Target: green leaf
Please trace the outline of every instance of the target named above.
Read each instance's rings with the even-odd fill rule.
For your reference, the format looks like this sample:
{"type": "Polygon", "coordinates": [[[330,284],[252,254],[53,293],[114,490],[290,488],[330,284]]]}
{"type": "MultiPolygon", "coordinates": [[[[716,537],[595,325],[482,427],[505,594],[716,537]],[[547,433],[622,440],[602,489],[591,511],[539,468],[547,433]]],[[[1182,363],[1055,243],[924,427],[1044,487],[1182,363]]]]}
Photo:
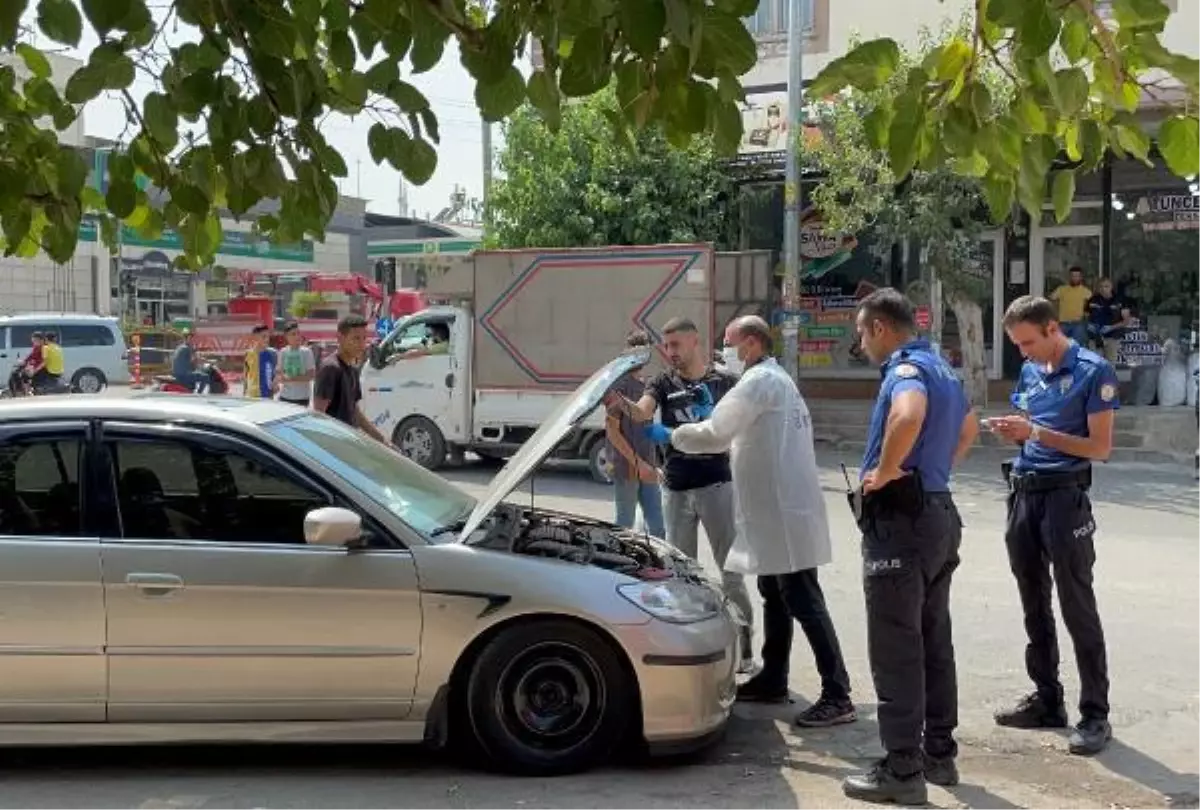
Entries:
{"type": "Polygon", "coordinates": [[[1056,99],[1061,117],[1066,118],[1072,118],[1082,111],[1088,100],[1089,88],[1089,80],[1087,75],[1081,68],[1071,68],[1058,71],[1055,75],[1056,99]]]}
{"type": "Polygon", "coordinates": [[[1196,116],[1175,115],[1163,122],[1158,133],[1158,147],[1169,169],[1179,177],[1192,177],[1200,173],[1200,124],[1196,116]]]}
{"type": "Polygon", "coordinates": [[[85,185],[80,192],[80,196],[82,208],[87,212],[103,210],[106,204],[104,195],[92,185],[85,185]]]}
{"type": "Polygon", "coordinates": [[[1063,134],[1063,143],[1068,159],[1072,161],[1080,161],[1083,155],[1080,143],[1080,134],[1079,123],[1072,121],[1067,124],[1063,134]]]}
{"type": "Polygon", "coordinates": [[[877,39],[863,43],[844,56],[830,62],[816,77],[808,89],[811,96],[820,97],[831,95],[848,86],[865,91],[872,91],[880,88],[894,75],[900,64],[900,51],[896,42],[890,39],[877,39]]]}
{"type": "Polygon", "coordinates": [[[1015,189],[1010,175],[988,175],[982,182],[985,197],[994,223],[999,224],[1006,222],[1011,215],[1015,189]]]}
{"type": "Polygon", "coordinates": [[[178,144],[178,114],[172,101],[167,95],[160,93],[150,93],[145,98],[143,105],[143,119],[149,134],[163,151],[170,151],[178,144]]]}
{"type": "Polygon", "coordinates": [[[1107,143],[1105,136],[1099,124],[1093,120],[1085,120],[1080,122],[1079,131],[1080,147],[1082,164],[1079,170],[1085,173],[1092,171],[1099,166],[1104,157],[1107,143]]]}
{"type": "MultiPolygon", "coordinates": [[[[210,210],[211,204],[209,199],[201,189],[188,183],[180,182],[171,188],[171,200],[184,211],[190,214],[203,214],[210,210]]],[[[127,213],[121,216],[127,216],[127,213]]]]}
{"type": "Polygon", "coordinates": [[[1121,28],[1126,30],[1159,26],[1167,21],[1170,15],[1170,8],[1161,0],[1114,0],[1112,4],[1114,17],[1121,28]]]}
{"type": "Polygon", "coordinates": [[[1044,111],[1033,96],[1028,92],[1021,92],[1013,102],[1012,111],[1013,118],[1022,132],[1026,134],[1043,134],[1049,131],[1048,121],[1044,111]]]}
{"type": "Polygon", "coordinates": [[[68,199],[76,197],[81,193],[86,183],[89,168],[78,150],[60,145],[56,159],[57,190],[62,197],[68,199]]]}
{"type": "Polygon", "coordinates": [[[1026,10],[1017,29],[1019,34],[1019,56],[1032,59],[1047,54],[1058,38],[1061,25],[1061,18],[1051,7],[1052,0],[1025,0],[1026,10]]]}
{"type": "Polygon", "coordinates": [[[889,133],[894,115],[894,110],[890,100],[885,98],[863,118],[863,129],[868,142],[875,150],[886,150],[889,142],[889,133]]]}
{"type": "Polygon", "coordinates": [[[430,103],[423,93],[414,86],[402,80],[397,80],[388,87],[387,96],[405,113],[413,113],[430,107],[430,103]]]}
{"type": "Polygon", "coordinates": [[[365,74],[365,80],[371,91],[381,95],[388,95],[392,84],[400,80],[399,68],[393,59],[384,59],[367,70],[365,74]]]}
{"type": "Polygon", "coordinates": [[[968,90],[968,103],[976,119],[976,123],[981,125],[992,117],[993,109],[993,100],[992,95],[987,86],[981,82],[971,84],[968,90]]]}
{"type": "Polygon", "coordinates": [[[956,174],[967,177],[982,178],[988,173],[989,165],[988,159],[977,151],[966,157],[955,157],[950,160],[950,166],[956,174]]]}
{"type": "Polygon", "coordinates": [[[949,81],[957,78],[971,61],[973,54],[970,44],[956,37],[941,48],[934,70],[934,77],[940,81],[949,81]]]}
{"type": "Polygon", "coordinates": [[[377,122],[370,127],[367,138],[368,147],[371,158],[376,164],[382,164],[389,154],[391,143],[388,127],[381,123],[377,122]]]}
{"type": "Polygon", "coordinates": [[[621,0],[619,9],[622,31],[624,37],[633,51],[643,58],[649,58],[658,51],[666,24],[666,11],[663,0],[621,0]]]}
{"type": "Polygon", "coordinates": [[[891,168],[897,180],[905,178],[912,170],[918,159],[921,138],[925,123],[925,106],[920,93],[908,90],[895,102],[895,114],[889,129],[888,151],[891,168]]]}
{"type": "Polygon", "coordinates": [[[431,109],[427,108],[418,111],[417,115],[421,121],[429,138],[436,144],[440,143],[439,123],[437,117],[431,109]]]}
{"type": "Polygon", "coordinates": [[[1117,120],[1121,121],[1115,124],[1114,128],[1117,142],[1123,150],[1148,163],[1148,156],[1151,144],[1149,136],[1144,132],[1139,123],[1131,115],[1117,120]]]}
{"type": "Polygon", "coordinates": [[[328,51],[330,60],[339,71],[350,71],[355,68],[357,56],[354,44],[346,31],[335,31],[329,34],[329,42],[328,51]]]}
{"type": "Polygon", "coordinates": [[[67,101],[73,104],[84,104],[98,97],[104,89],[105,81],[104,73],[90,64],[85,64],[71,75],[66,84],[64,94],[67,101]]]}
{"type": "Polygon", "coordinates": [[[690,3],[686,0],[664,0],[666,28],[672,38],[684,45],[689,44],[691,40],[692,24],[690,3]]]}
{"type": "Polygon", "coordinates": [[[526,91],[530,102],[543,116],[557,115],[560,107],[560,98],[557,86],[552,76],[544,70],[537,70],[532,73],[527,83],[526,91]]]}
{"type": "MultiPolygon", "coordinates": [[[[114,56],[103,63],[101,69],[103,73],[104,88],[111,90],[123,90],[132,85],[135,79],[135,67],[132,60],[126,55],[122,53],[114,56]]],[[[99,52],[94,52],[93,57],[99,52]]]]}
{"type": "Polygon", "coordinates": [[[414,3],[409,6],[413,31],[413,42],[409,57],[414,73],[419,74],[432,69],[441,60],[449,34],[445,26],[428,11],[422,3],[414,3]]]}
{"type": "Polygon", "coordinates": [[[105,197],[107,209],[113,215],[122,219],[130,215],[136,207],[137,191],[136,185],[131,181],[123,179],[113,179],[109,184],[105,197]]]}
{"type": "Polygon", "coordinates": [[[1075,64],[1084,59],[1091,34],[1091,29],[1085,20],[1079,19],[1071,19],[1063,27],[1059,37],[1059,44],[1064,54],[1070,63],[1075,64]]]}
{"type": "Polygon", "coordinates": [[[575,40],[568,57],[564,61],[559,85],[563,94],[569,97],[582,97],[591,95],[602,88],[608,83],[610,76],[608,61],[608,52],[603,30],[593,28],[582,31],[575,40]]]}
{"type": "Polygon", "coordinates": [[[6,48],[15,40],[21,18],[29,0],[3,0],[0,4],[0,48],[6,48]]]}
{"type": "Polygon", "coordinates": [[[131,0],[82,0],[83,12],[97,32],[102,35],[118,27],[121,22],[131,13],[131,0]]]}
{"type": "Polygon", "coordinates": [[[1061,170],[1054,173],[1051,194],[1056,220],[1060,224],[1066,221],[1070,214],[1075,192],[1075,172],[1071,170],[1061,170]]]}
{"type": "Polygon", "coordinates": [[[501,121],[516,110],[525,99],[525,81],[519,70],[511,65],[508,70],[496,81],[488,83],[477,82],[475,93],[475,100],[483,120],[489,122],[501,121]]]}
{"type": "Polygon", "coordinates": [[[404,171],[405,177],[415,185],[424,185],[432,176],[436,169],[437,163],[437,154],[433,147],[420,138],[411,140],[404,171]]]}
{"type": "Polygon", "coordinates": [[[730,155],[735,153],[741,142],[744,132],[741,112],[736,102],[730,101],[724,101],[716,106],[714,113],[715,132],[714,137],[718,151],[722,154],[730,155]]]}
{"type": "Polygon", "coordinates": [[[1040,219],[1042,203],[1045,197],[1047,174],[1058,148],[1051,137],[1044,135],[1027,139],[1023,146],[1017,185],[1017,194],[1022,206],[1032,218],[1040,219]]]}
{"type": "Polygon", "coordinates": [[[1023,21],[1027,8],[1027,0],[991,0],[986,5],[986,19],[993,24],[1006,28],[1014,28],[1019,26],[1023,21]]]}
{"type": "Polygon", "coordinates": [[[51,75],[51,67],[49,62],[41,51],[25,43],[17,44],[16,50],[31,73],[39,78],[48,79],[51,75]]]}
{"type": "MultiPolygon", "coordinates": [[[[53,41],[73,47],[78,47],[82,34],[82,18],[73,0],[40,0],[37,15],[37,23],[42,32],[53,41]]],[[[0,6],[8,7],[9,3],[0,3],[0,6]]],[[[20,8],[21,3],[17,2],[14,7],[20,8]]]]}
{"type": "Polygon", "coordinates": [[[700,51],[713,59],[715,64],[726,66],[735,76],[741,76],[753,68],[757,61],[757,47],[753,38],[740,18],[722,11],[714,6],[705,6],[700,23],[702,27],[700,51]]]}

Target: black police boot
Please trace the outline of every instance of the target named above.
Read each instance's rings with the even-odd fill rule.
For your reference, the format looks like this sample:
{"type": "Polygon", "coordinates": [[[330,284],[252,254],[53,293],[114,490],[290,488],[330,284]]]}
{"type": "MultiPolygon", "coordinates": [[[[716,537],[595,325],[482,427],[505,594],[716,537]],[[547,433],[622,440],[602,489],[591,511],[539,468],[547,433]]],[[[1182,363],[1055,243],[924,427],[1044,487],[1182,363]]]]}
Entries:
{"type": "Polygon", "coordinates": [[[843,794],[849,798],[878,803],[893,803],[907,805],[922,805],[928,802],[926,779],[921,770],[907,776],[901,776],[895,773],[888,764],[887,759],[878,761],[868,772],[849,776],[843,782],[843,794]]]}
{"type": "Polygon", "coordinates": [[[1083,718],[1070,733],[1068,741],[1069,749],[1072,754],[1083,755],[1096,755],[1105,749],[1112,738],[1112,727],[1106,719],[1100,718],[1083,718]]]}
{"type": "Polygon", "coordinates": [[[765,673],[761,672],[737,687],[736,700],[743,702],[775,704],[789,702],[790,695],[786,684],[780,685],[775,680],[764,677],[765,673]]]}
{"type": "Polygon", "coordinates": [[[1066,709],[1061,702],[1051,706],[1037,693],[1033,693],[1021,699],[1014,708],[997,712],[994,716],[995,722],[1001,726],[1022,729],[1035,729],[1066,728],[1068,724],[1066,709]]]}
{"type": "Polygon", "coordinates": [[[835,700],[822,696],[818,701],[808,708],[798,713],[794,720],[797,726],[811,728],[822,728],[855,722],[857,718],[856,710],[854,704],[848,699],[835,700]]]}
{"type": "Polygon", "coordinates": [[[956,763],[955,757],[951,756],[939,757],[931,756],[927,752],[924,756],[924,773],[925,779],[928,783],[944,787],[950,787],[959,784],[960,778],[956,763]]]}

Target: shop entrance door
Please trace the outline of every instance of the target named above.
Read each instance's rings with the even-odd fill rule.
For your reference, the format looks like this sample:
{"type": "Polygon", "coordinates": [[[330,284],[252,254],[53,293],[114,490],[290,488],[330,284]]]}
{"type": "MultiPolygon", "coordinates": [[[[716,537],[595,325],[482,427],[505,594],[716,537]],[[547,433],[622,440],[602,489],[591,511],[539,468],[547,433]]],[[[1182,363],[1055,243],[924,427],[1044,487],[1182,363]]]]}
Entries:
{"type": "Polygon", "coordinates": [[[1057,287],[1068,282],[1068,272],[1071,267],[1078,266],[1083,270],[1085,284],[1094,289],[1101,273],[1103,253],[1102,226],[1098,225],[1074,225],[1031,228],[1030,238],[1030,294],[1037,296],[1049,296],[1057,287]]]}

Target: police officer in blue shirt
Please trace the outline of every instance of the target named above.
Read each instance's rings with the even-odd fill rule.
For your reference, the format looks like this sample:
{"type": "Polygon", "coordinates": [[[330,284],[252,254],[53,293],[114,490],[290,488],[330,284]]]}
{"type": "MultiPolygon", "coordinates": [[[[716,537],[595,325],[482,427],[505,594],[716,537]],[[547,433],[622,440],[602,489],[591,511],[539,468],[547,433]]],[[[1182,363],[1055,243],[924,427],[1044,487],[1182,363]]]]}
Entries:
{"type": "Polygon", "coordinates": [[[871,419],[861,474],[861,501],[855,511],[863,536],[864,581],[867,609],[869,658],[879,703],[878,719],[885,757],[868,772],[848,777],[842,785],[845,795],[861,800],[922,805],[927,799],[927,782],[949,786],[959,782],[956,765],[957,685],[949,606],[951,577],[959,562],[962,522],[949,490],[952,465],[967,454],[978,433],[978,422],[956,374],[927,341],[916,338],[913,306],[900,292],[888,287],[871,293],[860,304],[856,323],[863,349],[871,360],[880,364],[883,381],[871,419]]]}
{"type": "Polygon", "coordinates": [[[1105,641],[1093,587],[1095,523],[1088,494],[1092,461],[1106,461],[1111,451],[1115,411],[1119,406],[1117,373],[1107,359],[1067,338],[1060,329],[1053,304],[1044,298],[1026,296],[1013,301],[1002,322],[1010,339],[1026,358],[1012,399],[1018,414],[987,420],[988,429],[1021,445],[1019,457],[1005,469],[1009,490],[1006,546],[1021,599],[1027,636],[1026,668],[1037,690],[994,718],[999,725],[1020,728],[1062,728],[1068,726],[1063,691],[1058,672],[1059,656],[1051,597],[1051,567],[1066,627],[1072,639],[1081,683],[1080,720],[1068,738],[1071,753],[1094,754],[1104,749],[1111,738],[1105,641]]]}

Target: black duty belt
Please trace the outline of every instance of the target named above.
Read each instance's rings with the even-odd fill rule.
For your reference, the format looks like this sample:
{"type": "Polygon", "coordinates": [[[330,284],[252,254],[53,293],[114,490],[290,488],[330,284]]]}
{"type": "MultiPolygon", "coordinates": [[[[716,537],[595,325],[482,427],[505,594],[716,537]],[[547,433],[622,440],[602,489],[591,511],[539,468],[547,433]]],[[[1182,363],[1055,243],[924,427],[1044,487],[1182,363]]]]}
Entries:
{"type": "Polygon", "coordinates": [[[1082,469],[1067,472],[1045,473],[1034,472],[1020,473],[1014,471],[1011,464],[1006,464],[1001,466],[1009,489],[1013,492],[1040,492],[1077,487],[1088,490],[1092,483],[1092,470],[1090,465],[1082,469]]]}

